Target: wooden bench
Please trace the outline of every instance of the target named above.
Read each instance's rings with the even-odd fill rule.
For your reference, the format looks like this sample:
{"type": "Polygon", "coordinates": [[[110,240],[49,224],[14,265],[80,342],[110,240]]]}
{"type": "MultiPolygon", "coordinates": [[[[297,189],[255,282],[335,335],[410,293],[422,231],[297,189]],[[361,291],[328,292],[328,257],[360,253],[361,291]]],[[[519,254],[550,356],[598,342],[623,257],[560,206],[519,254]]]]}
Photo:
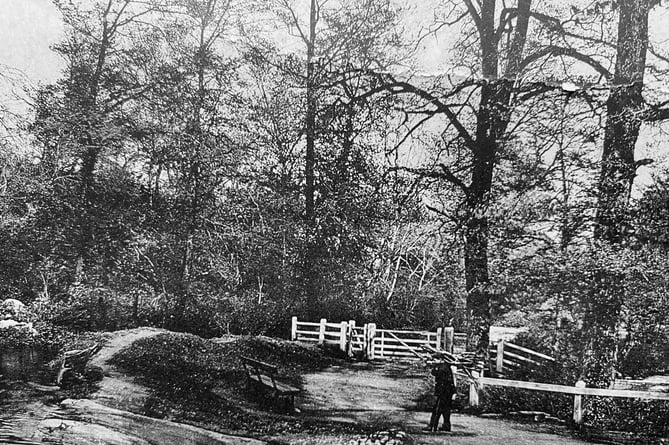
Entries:
{"type": "Polygon", "coordinates": [[[642,380],[626,379],[616,379],[611,382],[610,389],[639,391],[652,392],[665,393],[669,394],[669,376],[654,376],[642,380]]]}
{"type": "Polygon", "coordinates": [[[276,407],[283,411],[294,412],[294,396],[301,391],[296,388],[276,380],[278,369],[276,366],[254,359],[247,357],[240,357],[247,373],[247,381],[249,386],[264,392],[269,392],[274,399],[276,407]]]}
{"type": "Polygon", "coordinates": [[[57,376],[56,382],[60,387],[63,383],[63,378],[68,371],[72,371],[79,374],[83,374],[87,364],[91,357],[99,351],[103,346],[99,344],[95,344],[92,346],[82,350],[74,350],[65,352],[62,359],[60,369],[57,376]]]}

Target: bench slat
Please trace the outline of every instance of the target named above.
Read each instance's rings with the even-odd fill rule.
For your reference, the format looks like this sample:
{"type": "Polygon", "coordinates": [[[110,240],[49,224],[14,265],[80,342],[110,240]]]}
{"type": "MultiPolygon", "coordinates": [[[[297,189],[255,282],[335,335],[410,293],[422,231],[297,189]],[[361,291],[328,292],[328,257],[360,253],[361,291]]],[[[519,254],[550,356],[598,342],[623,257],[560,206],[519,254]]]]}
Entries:
{"type": "Polygon", "coordinates": [[[281,395],[293,395],[299,393],[300,390],[287,384],[277,381],[275,377],[278,369],[276,366],[257,360],[246,357],[242,357],[242,360],[246,368],[248,378],[275,391],[281,395]]]}
{"type": "Polygon", "coordinates": [[[268,363],[247,357],[241,357],[242,361],[246,364],[252,367],[260,369],[270,374],[276,374],[278,368],[275,366],[268,363]]]}
{"type": "Polygon", "coordinates": [[[646,391],[664,393],[669,393],[669,384],[650,380],[615,379],[610,385],[610,389],[619,390],[627,390],[646,391]]]}
{"type": "Polygon", "coordinates": [[[262,375],[257,375],[253,374],[248,376],[250,379],[270,388],[275,389],[281,394],[296,394],[300,392],[300,390],[289,385],[279,382],[275,381],[276,385],[276,389],[270,380],[272,380],[270,376],[262,375]]]}
{"type": "Polygon", "coordinates": [[[300,392],[300,390],[289,385],[280,382],[276,382],[277,388],[278,391],[283,394],[296,394],[300,392]]]}

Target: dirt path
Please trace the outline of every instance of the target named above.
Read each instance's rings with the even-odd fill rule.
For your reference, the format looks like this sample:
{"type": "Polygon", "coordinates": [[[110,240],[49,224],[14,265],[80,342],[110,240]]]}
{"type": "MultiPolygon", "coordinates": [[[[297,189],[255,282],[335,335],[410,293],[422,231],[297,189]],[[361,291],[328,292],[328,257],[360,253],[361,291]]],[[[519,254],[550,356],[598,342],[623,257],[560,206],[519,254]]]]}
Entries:
{"type": "Polygon", "coordinates": [[[305,393],[301,400],[301,409],[306,412],[322,412],[339,411],[352,413],[370,411],[390,412],[415,410],[424,404],[423,396],[429,394],[431,387],[427,371],[411,362],[390,362],[388,363],[357,363],[350,366],[340,366],[332,367],[322,372],[305,375],[305,393]]]}
{"type": "Polygon", "coordinates": [[[168,331],[162,329],[147,327],[138,328],[113,332],[109,334],[109,337],[104,346],[90,359],[90,365],[98,366],[102,368],[105,373],[115,372],[115,369],[108,363],[112,356],[122,349],[130,345],[139,339],[151,337],[168,331]]]}
{"type": "Polygon", "coordinates": [[[99,384],[99,389],[94,393],[90,395],[91,399],[113,408],[134,412],[142,412],[149,395],[147,388],[136,383],[130,378],[108,363],[114,354],[138,340],[154,336],[166,332],[165,330],[146,327],[113,332],[109,339],[98,353],[91,358],[90,365],[101,367],[105,376],[99,384]]]}
{"type": "MultiPolygon", "coordinates": [[[[87,399],[65,400],[57,405],[34,400],[45,399],[34,392],[44,392],[48,395],[58,391],[57,387],[36,388],[33,384],[31,391],[21,390],[12,392],[14,399],[10,401],[11,411],[0,417],[0,426],[9,425],[13,435],[39,443],[46,442],[67,445],[95,444],[104,445],[261,445],[265,442],[253,439],[218,433],[186,424],[151,418],[138,414],[144,411],[144,405],[149,395],[149,391],[110,365],[108,361],[118,351],[138,340],[160,334],[167,331],[150,328],[137,328],[137,329],[113,332],[101,350],[91,359],[90,364],[102,368],[104,375],[98,390],[87,399]]],[[[14,443],[4,441],[0,433],[0,443],[14,443]]]]}
{"type": "Polygon", "coordinates": [[[333,367],[321,372],[305,375],[305,393],[297,403],[304,415],[321,416],[333,420],[355,423],[382,428],[396,427],[408,432],[418,444],[444,444],[463,445],[486,444],[533,445],[560,444],[573,445],[586,443],[570,436],[568,431],[561,427],[484,418],[460,414],[452,414],[452,432],[435,434],[423,431],[429,421],[429,414],[426,410],[432,383],[428,377],[429,372],[415,362],[394,363],[355,364],[350,367],[333,367]]]}

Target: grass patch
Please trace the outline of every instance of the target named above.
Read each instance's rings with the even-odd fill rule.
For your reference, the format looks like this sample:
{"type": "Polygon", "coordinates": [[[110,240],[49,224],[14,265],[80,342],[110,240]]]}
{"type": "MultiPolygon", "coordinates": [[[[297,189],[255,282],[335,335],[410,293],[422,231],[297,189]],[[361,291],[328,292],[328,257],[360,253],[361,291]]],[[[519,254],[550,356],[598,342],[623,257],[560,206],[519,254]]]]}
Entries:
{"type": "Polygon", "coordinates": [[[304,347],[297,344],[263,337],[244,337],[232,342],[221,344],[190,334],[166,333],[138,340],[113,356],[112,363],[142,380],[157,390],[178,396],[199,396],[210,391],[216,385],[228,383],[239,383],[244,379],[245,373],[240,357],[247,356],[278,365],[280,378],[293,384],[299,384],[301,373],[321,369],[333,363],[333,359],[325,356],[317,349],[304,347]]]}
{"type": "Polygon", "coordinates": [[[230,342],[221,344],[190,334],[166,333],[138,340],[112,357],[111,363],[140,380],[155,391],[153,396],[146,402],[144,414],[154,417],[175,419],[182,422],[193,423],[216,431],[240,433],[262,437],[275,434],[285,434],[309,431],[317,433],[336,431],[347,433],[358,432],[358,428],[288,416],[263,411],[262,403],[253,403],[251,395],[245,388],[246,374],[240,358],[246,356],[277,365],[280,380],[300,386],[302,373],[322,369],[337,362],[315,347],[307,347],[291,342],[262,337],[242,337],[230,342]],[[216,386],[218,396],[214,396],[211,391],[216,386]]]}

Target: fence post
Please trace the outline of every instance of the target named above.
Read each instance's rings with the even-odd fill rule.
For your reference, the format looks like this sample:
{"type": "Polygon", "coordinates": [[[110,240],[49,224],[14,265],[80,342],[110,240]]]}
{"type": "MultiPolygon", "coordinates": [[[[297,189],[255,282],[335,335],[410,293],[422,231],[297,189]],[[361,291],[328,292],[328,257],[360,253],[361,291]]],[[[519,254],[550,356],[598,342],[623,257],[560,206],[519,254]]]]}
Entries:
{"type": "MultiPolygon", "coordinates": [[[[583,404],[582,395],[574,395],[574,405],[573,420],[576,425],[581,425],[583,422],[583,404]]],[[[580,380],[575,384],[575,388],[585,388],[586,384],[584,381],[580,380]]]]}
{"type": "Polygon", "coordinates": [[[473,380],[470,382],[469,391],[469,405],[475,408],[479,406],[479,397],[480,383],[478,382],[479,372],[477,371],[471,371],[471,375],[473,380]]]}
{"type": "Polygon", "coordinates": [[[323,345],[325,341],[325,337],[326,327],[327,320],[324,318],[320,320],[319,333],[318,343],[319,345],[323,345]]]}
{"type": "Polygon", "coordinates": [[[293,341],[297,340],[297,316],[293,316],[291,322],[291,341],[293,341]]]}
{"type": "Polygon", "coordinates": [[[439,350],[441,349],[442,345],[442,341],[443,329],[440,327],[438,327],[436,333],[436,349],[439,350]]]}
{"type": "Polygon", "coordinates": [[[367,345],[368,349],[367,356],[370,360],[375,358],[374,344],[374,340],[376,331],[376,323],[369,323],[367,331],[367,345]]]}
{"type": "Polygon", "coordinates": [[[348,351],[347,350],[347,333],[348,327],[347,322],[343,321],[342,320],[340,327],[340,349],[344,352],[348,351]]]}
{"type": "Polygon", "coordinates": [[[355,335],[355,329],[356,325],[355,320],[349,320],[348,324],[347,339],[347,353],[351,358],[353,355],[353,343],[355,335]]]}
{"type": "Polygon", "coordinates": [[[381,342],[380,353],[381,357],[385,357],[385,332],[383,331],[381,331],[381,338],[380,336],[381,342]]]}
{"type": "Polygon", "coordinates": [[[496,371],[499,373],[503,373],[504,365],[504,340],[499,340],[497,344],[496,361],[496,371]]]}
{"type": "Polygon", "coordinates": [[[365,359],[369,359],[369,335],[368,333],[369,327],[367,323],[366,322],[363,326],[362,342],[362,346],[363,356],[365,359]]]}
{"type": "Polygon", "coordinates": [[[454,328],[452,327],[446,327],[443,331],[444,334],[443,349],[448,352],[452,354],[454,345],[453,346],[454,340],[454,328]]]}

